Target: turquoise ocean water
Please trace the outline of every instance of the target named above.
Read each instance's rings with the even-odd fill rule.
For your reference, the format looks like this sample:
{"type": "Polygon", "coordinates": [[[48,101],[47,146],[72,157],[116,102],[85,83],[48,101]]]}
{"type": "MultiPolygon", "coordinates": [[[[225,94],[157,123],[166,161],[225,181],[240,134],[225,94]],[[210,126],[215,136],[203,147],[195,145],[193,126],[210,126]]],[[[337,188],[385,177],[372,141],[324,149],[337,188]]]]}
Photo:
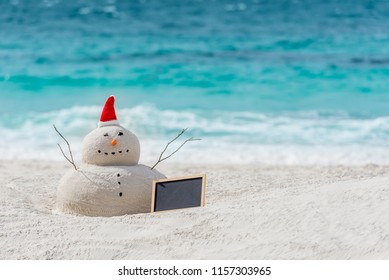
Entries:
{"type": "Polygon", "coordinates": [[[318,1],[276,1],[266,0],[235,1],[209,0],[205,1],[109,0],[46,1],[0,0],[0,158],[5,159],[63,159],[56,145],[60,140],[51,125],[55,124],[69,140],[79,159],[81,139],[97,124],[105,99],[112,93],[116,96],[117,115],[122,124],[137,134],[142,144],[142,161],[154,161],[167,142],[183,128],[189,127],[188,136],[200,137],[203,141],[190,143],[179,153],[171,158],[171,162],[302,164],[389,164],[389,1],[318,1]]]}

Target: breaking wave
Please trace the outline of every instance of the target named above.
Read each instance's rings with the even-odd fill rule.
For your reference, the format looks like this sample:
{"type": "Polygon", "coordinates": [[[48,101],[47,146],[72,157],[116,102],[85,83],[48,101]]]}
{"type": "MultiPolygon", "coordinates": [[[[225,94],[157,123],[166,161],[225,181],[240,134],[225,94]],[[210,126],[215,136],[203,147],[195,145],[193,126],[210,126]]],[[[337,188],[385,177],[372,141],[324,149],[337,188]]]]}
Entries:
{"type": "MultiPolygon", "coordinates": [[[[147,163],[154,162],[168,141],[175,137],[184,128],[189,128],[182,141],[189,137],[201,138],[203,140],[189,143],[178,153],[168,160],[171,162],[205,163],[274,164],[378,164],[389,164],[389,117],[364,118],[352,117],[344,113],[326,114],[321,112],[273,113],[235,112],[195,110],[184,111],[162,110],[150,105],[141,105],[137,107],[117,110],[118,119],[122,125],[135,133],[141,141],[141,162],[147,163]]],[[[2,159],[41,159],[64,160],[56,144],[64,143],[52,127],[53,123],[69,141],[77,160],[81,158],[81,145],[83,137],[97,126],[102,107],[95,107],[75,107],[42,113],[27,113],[16,118],[12,115],[3,115],[0,124],[0,153],[2,159]]],[[[175,144],[181,144],[178,140],[175,144]]]]}

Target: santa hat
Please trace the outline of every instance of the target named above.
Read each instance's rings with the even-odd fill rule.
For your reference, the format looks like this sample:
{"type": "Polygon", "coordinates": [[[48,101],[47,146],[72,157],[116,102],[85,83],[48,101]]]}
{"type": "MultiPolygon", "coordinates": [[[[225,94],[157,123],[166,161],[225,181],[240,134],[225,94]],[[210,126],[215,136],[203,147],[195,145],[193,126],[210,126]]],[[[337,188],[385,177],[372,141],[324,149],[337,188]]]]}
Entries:
{"type": "Polygon", "coordinates": [[[114,106],[115,98],[112,94],[107,100],[102,111],[102,112],[98,126],[99,127],[115,125],[119,125],[119,123],[117,119],[114,106]]]}

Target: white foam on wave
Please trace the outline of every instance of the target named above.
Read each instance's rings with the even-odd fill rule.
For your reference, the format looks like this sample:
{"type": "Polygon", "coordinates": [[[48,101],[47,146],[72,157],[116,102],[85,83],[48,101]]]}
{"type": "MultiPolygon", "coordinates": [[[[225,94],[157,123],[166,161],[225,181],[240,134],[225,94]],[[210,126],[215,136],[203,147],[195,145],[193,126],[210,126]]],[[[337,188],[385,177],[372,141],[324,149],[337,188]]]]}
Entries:
{"type": "MultiPolygon", "coordinates": [[[[365,119],[352,118],[343,114],[321,116],[314,112],[303,112],[292,114],[268,114],[245,112],[207,112],[160,110],[148,104],[128,109],[118,109],[117,113],[120,123],[137,134],[141,142],[141,162],[155,162],[168,141],[175,137],[182,128],[189,128],[188,132],[171,146],[171,152],[187,138],[192,136],[203,140],[186,144],[179,152],[169,159],[169,162],[211,163],[305,164],[389,164],[389,121],[389,117],[384,117],[365,119]]],[[[53,128],[54,123],[71,144],[76,160],[81,159],[81,145],[83,137],[97,126],[101,110],[101,107],[75,107],[67,109],[37,114],[26,114],[16,123],[11,124],[6,117],[0,124],[0,153],[2,159],[37,159],[64,160],[56,144],[60,143],[66,149],[66,145],[53,128]]]]}

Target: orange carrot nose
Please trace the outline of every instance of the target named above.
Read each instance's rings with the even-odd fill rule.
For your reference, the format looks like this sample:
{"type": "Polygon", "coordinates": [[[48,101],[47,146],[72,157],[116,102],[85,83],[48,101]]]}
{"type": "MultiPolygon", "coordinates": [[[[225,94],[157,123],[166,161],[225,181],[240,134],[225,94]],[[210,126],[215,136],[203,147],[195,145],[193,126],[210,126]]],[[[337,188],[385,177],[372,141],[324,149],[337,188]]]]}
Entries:
{"type": "Polygon", "coordinates": [[[117,140],[115,139],[114,138],[111,142],[112,146],[115,146],[117,144],[117,140]]]}

